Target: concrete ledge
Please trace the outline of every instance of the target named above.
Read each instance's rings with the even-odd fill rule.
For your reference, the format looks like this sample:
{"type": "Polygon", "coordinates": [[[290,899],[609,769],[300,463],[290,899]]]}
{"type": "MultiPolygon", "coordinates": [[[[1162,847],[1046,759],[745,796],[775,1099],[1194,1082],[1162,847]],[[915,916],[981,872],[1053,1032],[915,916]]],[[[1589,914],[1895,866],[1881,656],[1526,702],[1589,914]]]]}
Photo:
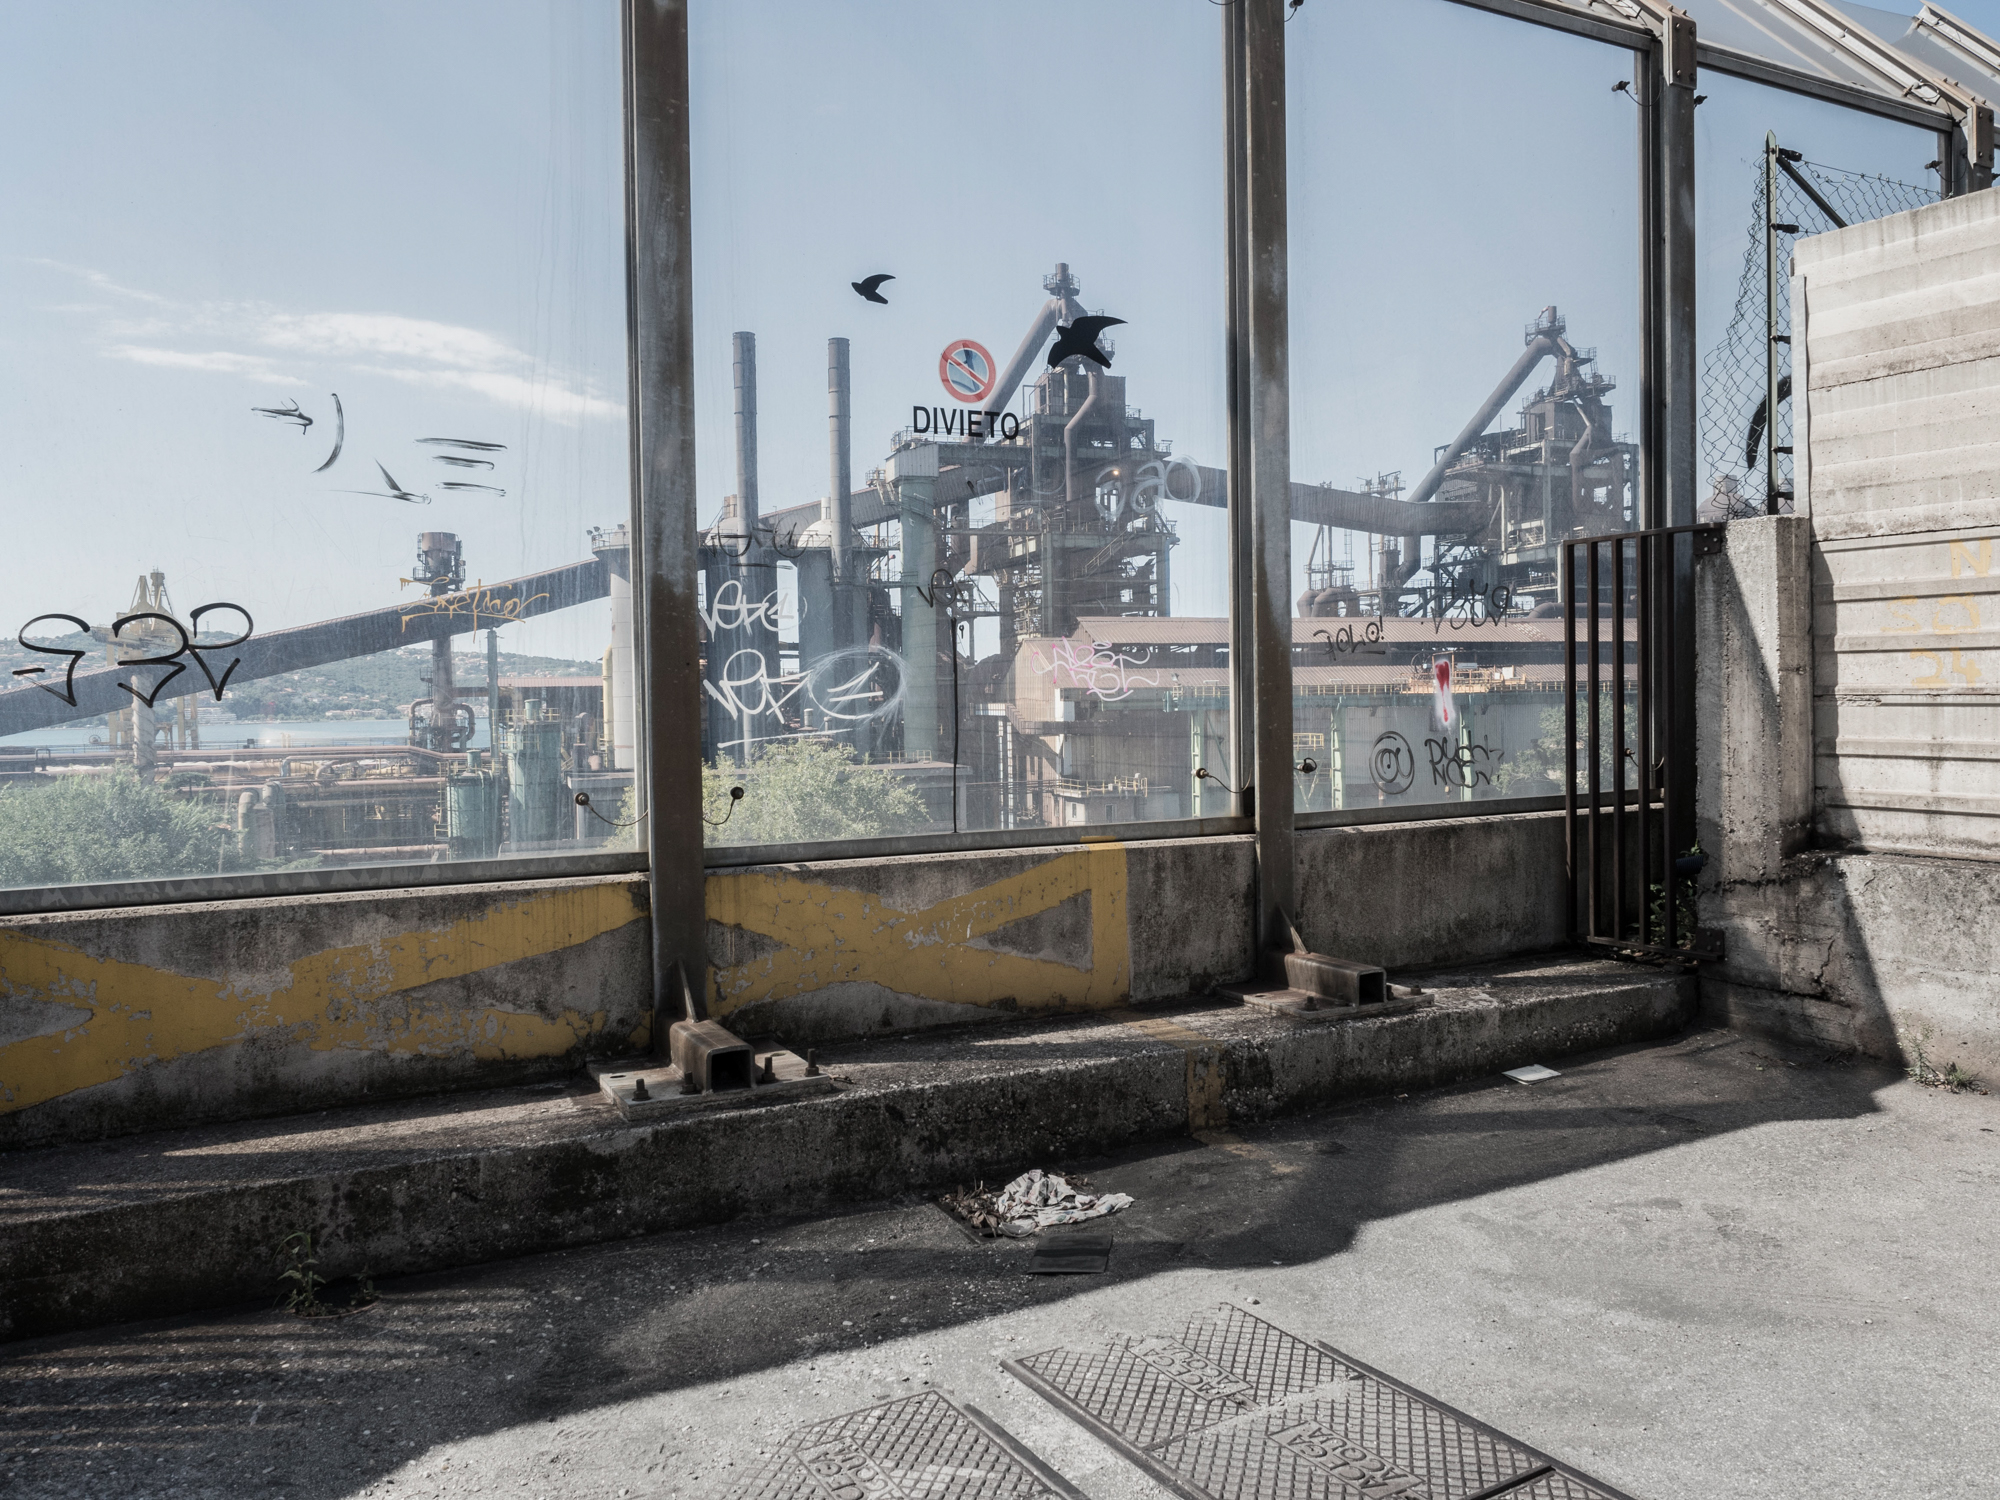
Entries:
{"type": "Polygon", "coordinates": [[[20,1338],[274,1295],[277,1247],[286,1234],[308,1228],[321,1240],[325,1273],[406,1274],[718,1221],[746,1212],[791,1213],[1011,1172],[1037,1164],[1376,1092],[1417,1087],[1679,1031],[1695,1013],[1693,978],[1599,960],[1542,959],[1426,977],[1429,1005],[1408,1015],[1326,1024],[1200,1005],[853,1045],[822,1053],[823,1064],[854,1086],[838,1096],[657,1124],[625,1125],[588,1081],[171,1132],[6,1155],[0,1214],[0,1338],[20,1338]]]}

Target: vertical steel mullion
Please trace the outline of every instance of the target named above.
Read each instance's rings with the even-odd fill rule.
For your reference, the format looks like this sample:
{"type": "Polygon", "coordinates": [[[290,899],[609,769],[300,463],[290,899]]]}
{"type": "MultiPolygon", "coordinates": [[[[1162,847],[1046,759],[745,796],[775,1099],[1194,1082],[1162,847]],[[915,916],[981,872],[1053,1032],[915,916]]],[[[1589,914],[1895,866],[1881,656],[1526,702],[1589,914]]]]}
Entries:
{"type": "Polygon", "coordinates": [[[645,697],[638,713],[641,806],[647,821],[656,1046],[664,1044],[665,1021],[679,1016],[676,969],[700,992],[707,985],[700,737],[702,703],[697,626],[697,582],[688,21],[686,0],[627,0],[624,7],[629,369],[633,399],[634,597],[645,697]]]}
{"type": "Polygon", "coordinates": [[[1255,699],[1253,758],[1240,772],[1254,789],[1259,960],[1267,964],[1287,950],[1295,905],[1290,531],[1285,40],[1283,0],[1242,0],[1244,47],[1243,154],[1245,223],[1243,281],[1248,338],[1245,452],[1249,461],[1251,674],[1255,699]]]}
{"type": "Polygon", "coordinates": [[[1635,542],[1635,561],[1637,678],[1635,700],[1635,735],[1638,770],[1637,802],[1638,814],[1636,867],[1638,871],[1639,937],[1642,943],[1651,942],[1649,892],[1651,876],[1651,766],[1653,757],[1652,674],[1653,656],[1650,639],[1652,600],[1650,565],[1657,554],[1657,539],[1641,534],[1635,542]]]}
{"type": "Polygon", "coordinates": [[[1600,647],[1598,630],[1599,590],[1598,542],[1594,537],[1582,543],[1587,548],[1586,585],[1588,691],[1587,696],[1588,872],[1587,880],[1588,936],[1601,936],[1599,919],[1601,875],[1600,805],[1601,795],[1599,714],[1600,710],[1600,647]]]}
{"type": "Polygon", "coordinates": [[[1780,513],[1778,477],[1776,471],[1776,432],[1778,417],[1776,234],[1775,199],[1777,180],[1778,143],[1774,132],[1767,132],[1764,157],[1764,246],[1766,261],[1765,296],[1765,418],[1763,440],[1767,493],[1765,511],[1768,516],[1780,513]]]}
{"type": "Polygon", "coordinates": [[[1577,707],[1576,640],[1576,603],[1575,544],[1564,539],[1559,550],[1559,586],[1563,602],[1565,710],[1565,774],[1564,779],[1566,872],[1568,885],[1567,930],[1572,938],[1577,933],[1579,884],[1576,785],[1577,707]]]}
{"type": "Polygon", "coordinates": [[[1660,889],[1662,893],[1662,944],[1668,948],[1676,945],[1677,916],[1674,910],[1674,831],[1680,819],[1680,777],[1682,773],[1682,748],[1690,737],[1682,731],[1678,709],[1680,697],[1680,621],[1678,617],[1680,573],[1679,536],[1662,536],[1666,581],[1662,599],[1667,616],[1660,637],[1664,654],[1660,676],[1660,723],[1667,730],[1661,740],[1667,765],[1664,769],[1660,846],[1660,889]]]}
{"type": "MultiPolygon", "coordinates": [[[[1228,546],[1230,673],[1229,766],[1225,784],[1243,787],[1254,762],[1255,698],[1250,617],[1251,524],[1248,396],[1249,364],[1247,169],[1245,134],[1247,48],[1243,6],[1220,7],[1223,40],[1225,153],[1225,253],[1227,478],[1225,494],[1228,546]]],[[[1196,811],[1206,803],[1208,782],[1195,781],[1196,811]]],[[[1232,816],[1245,813],[1239,796],[1227,810],[1232,816]]]]}
{"type": "MultiPolygon", "coordinates": [[[[1667,20],[1660,103],[1664,314],[1664,429],[1660,436],[1666,485],[1664,525],[1673,528],[1691,527],[1696,521],[1696,412],[1697,400],[1694,86],[1696,81],[1694,22],[1676,11],[1667,20]]],[[[1699,709],[1694,692],[1694,618],[1692,538],[1684,533],[1665,540],[1673,578],[1666,617],[1672,646],[1664,664],[1672,677],[1670,705],[1661,722],[1671,728],[1670,742],[1685,750],[1693,730],[1672,709],[1677,704],[1690,716],[1699,709]]],[[[1669,849],[1682,849],[1693,843],[1694,772],[1691,754],[1674,754],[1669,770],[1673,810],[1666,823],[1669,849]]]]}
{"type": "Polygon", "coordinates": [[[1639,201],[1641,349],[1638,425],[1640,452],[1639,501],[1636,525],[1640,530],[1664,525],[1664,487],[1661,479],[1659,406],[1664,384],[1664,282],[1661,252],[1660,208],[1662,196],[1661,137],[1655,100],[1662,90],[1657,46],[1632,53],[1634,96],[1641,107],[1634,113],[1639,163],[1639,201]]]}
{"type": "Polygon", "coordinates": [[[1626,781],[1624,762],[1626,743],[1623,714],[1625,692],[1624,671],[1624,566],[1625,540],[1621,537],[1610,541],[1612,628],[1612,668],[1611,681],[1613,806],[1612,811],[1612,937],[1625,936],[1626,887],[1625,830],[1627,812],[1625,798],[1626,781]]]}

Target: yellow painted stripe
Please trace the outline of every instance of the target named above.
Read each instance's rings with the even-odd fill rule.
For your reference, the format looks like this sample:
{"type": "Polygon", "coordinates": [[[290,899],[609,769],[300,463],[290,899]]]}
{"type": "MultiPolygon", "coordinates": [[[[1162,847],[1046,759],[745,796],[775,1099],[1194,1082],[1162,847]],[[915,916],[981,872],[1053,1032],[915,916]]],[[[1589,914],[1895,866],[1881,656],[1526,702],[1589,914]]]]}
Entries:
{"type": "Polygon", "coordinates": [[[0,1112],[12,1112],[176,1058],[257,1038],[325,1052],[339,1049],[434,1056],[462,1052],[481,1059],[558,1056],[607,1024],[609,1012],[566,1009],[555,1019],[500,1007],[419,1008],[403,998],[409,990],[574,946],[643,918],[626,883],[585,884],[503,901],[443,928],[412,930],[307,956],[281,969],[209,978],[93,955],[74,945],[0,929],[0,996],[72,1007],[77,1019],[63,1029],[0,1046],[0,1112]]]}
{"type": "Polygon", "coordinates": [[[1121,842],[1108,840],[1068,852],[959,896],[948,897],[916,912],[903,911],[870,893],[777,872],[757,871],[712,875],[706,884],[709,920],[771,939],[782,946],[767,956],[714,972],[711,1010],[720,1019],[750,1004],[798,996],[841,983],[869,982],[900,994],[960,1004],[989,1007],[1004,1000],[1022,1012],[1100,1009],[1123,1003],[1129,997],[1130,975],[1126,848],[1121,842]],[[1091,950],[1087,964],[1077,965],[974,947],[972,943],[1079,896],[1090,901],[1091,950]]]}

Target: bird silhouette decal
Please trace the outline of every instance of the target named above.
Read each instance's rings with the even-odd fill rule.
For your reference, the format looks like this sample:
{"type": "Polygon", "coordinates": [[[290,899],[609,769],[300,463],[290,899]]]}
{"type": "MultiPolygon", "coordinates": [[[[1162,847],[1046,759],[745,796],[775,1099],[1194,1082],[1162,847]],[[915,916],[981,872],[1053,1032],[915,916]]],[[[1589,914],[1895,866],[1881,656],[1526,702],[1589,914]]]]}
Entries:
{"type": "Polygon", "coordinates": [[[431,497],[427,494],[410,491],[401,486],[378,460],[377,466],[388,489],[382,492],[362,491],[342,491],[348,493],[380,496],[386,498],[391,498],[414,504],[431,504],[431,497]]]}
{"type": "Polygon", "coordinates": [[[324,463],[316,469],[315,473],[323,472],[331,467],[338,459],[344,446],[344,409],[336,392],[331,394],[336,410],[336,436],[332,451],[324,463]]]}
{"type": "Polygon", "coordinates": [[[864,299],[874,303],[888,305],[888,299],[880,294],[879,287],[888,280],[896,279],[893,275],[881,273],[869,276],[860,281],[850,283],[852,289],[864,299]]]}
{"type": "Polygon", "coordinates": [[[296,401],[289,401],[285,406],[269,408],[252,408],[254,413],[280,420],[299,423],[302,437],[313,423],[313,419],[302,412],[296,401]]]}
{"type": "Polygon", "coordinates": [[[1070,358],[1081,356],[1091,360],[1105,368],[1110,368],[1111,359],[1098,348],[1097,339],[1107,327],[1124,324],[1123,319],[1098,315],[1077,318],[1058,329],[1059,336],[1046,358],[1050,368],[1057,367],[1070,358]]]}

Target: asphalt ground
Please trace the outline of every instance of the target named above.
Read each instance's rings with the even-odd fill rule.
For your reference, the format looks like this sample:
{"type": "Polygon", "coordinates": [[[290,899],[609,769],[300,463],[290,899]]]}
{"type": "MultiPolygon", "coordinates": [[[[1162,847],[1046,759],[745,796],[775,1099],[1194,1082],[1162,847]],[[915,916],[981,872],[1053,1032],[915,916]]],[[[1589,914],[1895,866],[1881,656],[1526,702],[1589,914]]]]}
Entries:
{"type": "Polygon", "coordinates": [[[1228,1302],[1336,1347],[1643,1500],[1727,1496],[1992,1496],[2000,1464],[2000,1096],[1927,1090],[1890,1071],[1706,1029],[1671,1041],[1567,1059],[1557,1079],[1526,1087],[1498,1077],[1080,1161],[1041,1163],[1138,1200],[1116,1219],[1108,1274],[1027,1276],[1031,1243],[976,1241],[926,1198],[876,1204],[832,1217],[754,1220],[383,1282],[377,1306],[344,1320],[306,1322],[259,1303],[0,1347],[0,1493],[35,1497],[720,1496],[734,1494],[789,1427],[929,1388],[980,1407],[1095,1500],[1162,1494],[1141,1472],[1000,1369],[1001,1358],[1124,1334],[1176,1333],[1189,1316],[1228,1302]]]}

